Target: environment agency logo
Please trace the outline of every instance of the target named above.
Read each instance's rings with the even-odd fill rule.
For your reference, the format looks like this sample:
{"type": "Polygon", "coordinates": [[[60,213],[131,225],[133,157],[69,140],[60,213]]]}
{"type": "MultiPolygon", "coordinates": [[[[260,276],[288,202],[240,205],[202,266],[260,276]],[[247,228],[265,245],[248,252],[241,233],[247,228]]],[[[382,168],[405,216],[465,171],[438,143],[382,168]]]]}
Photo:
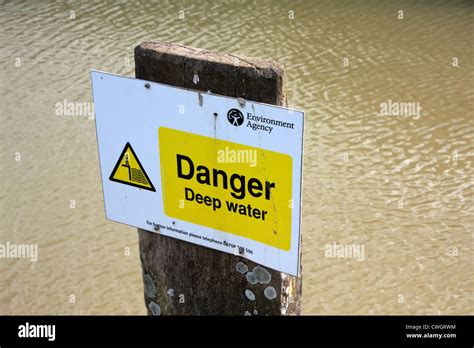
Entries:
{"type": "Polygon", "coordinates": [[[230,124],[231,124],[234,126],[240,126],[242,125],[244,121],[244,117],[241,111],[237,109],[230,109],[227,114],[227,118],[230,124]]]}

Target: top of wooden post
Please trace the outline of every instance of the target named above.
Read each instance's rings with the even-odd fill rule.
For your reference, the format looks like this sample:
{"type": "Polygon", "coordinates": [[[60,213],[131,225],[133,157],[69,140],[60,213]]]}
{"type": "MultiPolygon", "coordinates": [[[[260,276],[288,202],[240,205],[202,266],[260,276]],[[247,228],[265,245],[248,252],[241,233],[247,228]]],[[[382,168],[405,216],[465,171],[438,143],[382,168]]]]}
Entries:
{"type": "Polygon", "coordinates": [[[227,53],[221,53],[202,49],[198,49],[172,43],[158,42],[143,42],[135,48],[136,74],[138,78],[198,90],[234,97],[240,97],[246,99],[275,105],[286,106],[286,98],[284,82],[284,67],[275,61],[256,58],[249,58],[227,53]]]}

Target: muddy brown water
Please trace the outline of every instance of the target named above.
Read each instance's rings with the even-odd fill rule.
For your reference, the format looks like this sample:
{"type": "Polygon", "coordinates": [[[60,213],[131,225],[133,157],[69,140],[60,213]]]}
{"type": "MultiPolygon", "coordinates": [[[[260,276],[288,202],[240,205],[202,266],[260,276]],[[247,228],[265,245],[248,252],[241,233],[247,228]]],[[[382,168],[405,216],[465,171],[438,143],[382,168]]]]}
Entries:
{"type": "Polygon", "coordinates": [[[450,314],[473,313],[473,173],[474,143],[473,60],[474,6],[472,2],[452,1],[215,1],[0,1],[0,164],[0,243],[39,244],[38,261],[0,257],[0,314],[145,314],[136,229],[105,221],[93,118],[86,113],[70,115],[57,104],[91,103],[90,68],[134,76],[133,49],[141,41],[160,40],[237,54],[274,59],[286,65],[289,105],[306,111],[303,213],[303,313],[308,314],[450,314]],[[361,253],[357,255],[337,254],[339,246],[354,245],[361,253]],[[395,110],[403,102],[414,103],[406,115],[395,110]]]}

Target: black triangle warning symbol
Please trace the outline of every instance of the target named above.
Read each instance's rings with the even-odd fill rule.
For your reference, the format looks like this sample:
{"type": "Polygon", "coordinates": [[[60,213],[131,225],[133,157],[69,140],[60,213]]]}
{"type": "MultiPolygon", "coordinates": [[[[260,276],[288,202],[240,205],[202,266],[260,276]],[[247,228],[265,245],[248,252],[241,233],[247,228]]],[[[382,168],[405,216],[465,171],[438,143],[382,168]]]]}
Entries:
{"type": "Polygon", "coordinates": [[[109,178],[109,180],[140,188],[156,192],[154,187],[139,160],[131,145],[127,142],[109,178]]]}

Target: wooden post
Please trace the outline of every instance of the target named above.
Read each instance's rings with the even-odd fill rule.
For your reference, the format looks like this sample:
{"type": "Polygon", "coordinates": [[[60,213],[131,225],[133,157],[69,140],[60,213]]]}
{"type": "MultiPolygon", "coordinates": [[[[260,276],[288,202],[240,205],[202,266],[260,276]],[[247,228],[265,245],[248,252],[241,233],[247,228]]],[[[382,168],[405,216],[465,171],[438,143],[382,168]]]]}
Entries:
{"type": "MultiPolygon", "coordinates": [[[[260,266],[253,262],[243,258],[151,232],[139,229],[139,245],[144,285],[145,303],[150,315],[294,315],[300,313],[301,301],[301,278],[291,276],[260,266]]],[[[286,98],[282,66],[272,61],[250,58],[243,58],[230,54],[220,53],[167,43],[145,42],[135,48],[135,72],[137,78],[202,91],[282,106],[286,106],[286,98]]]]}

